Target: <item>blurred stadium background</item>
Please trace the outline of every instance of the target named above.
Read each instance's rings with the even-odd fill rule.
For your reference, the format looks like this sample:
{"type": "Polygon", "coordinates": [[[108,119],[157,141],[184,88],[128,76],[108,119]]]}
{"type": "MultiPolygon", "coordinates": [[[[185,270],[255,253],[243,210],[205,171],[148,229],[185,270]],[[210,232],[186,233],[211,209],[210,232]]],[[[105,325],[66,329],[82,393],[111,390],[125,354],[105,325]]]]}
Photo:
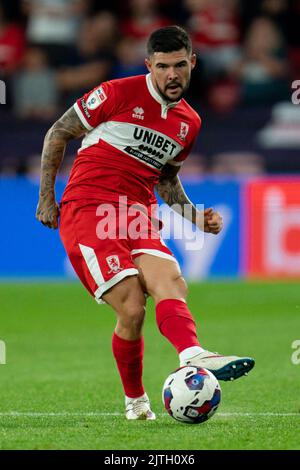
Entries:
{"type": "MultiPolygon", "coordinates": [[[[198,252],[184,253],[179,241],[170,242],[171,247],[180,260],[186,277],[194,280],[212,277],[269,277],[300,276],[300,157],[300,107],[292,103],[292,83],[300,77],[300,4],[299,0],[164,0],[95,1],[90,0],[0,0],[0,79],[6,84],[6,104],[0,104],[0,187],[2,214],[0,278],[44,277],[69,278],[73,276],[57,234],[43,228],[34,218],[37,200],[41,149],[45,133],[56,118],[72,105],[76,98],[102,81],[144,72],[145,41],[152,29],[169,24],[181,24],[191,33],[198,60],[188,97],[203,119],[203,127],[192,154],[183,167],[182,174],[188,194],[195,202],[223,209],[226,226],[221,237],[207,237],[205,249],[198,252]]],[[[64,187],[79,141],[69,145],[58,179],[57,188],[58,199],[64,187]]]]}
{"type": "MultiPolygon", "coordinates": [[[[299,379],[299,362],[291,362],[292,346],[299,335],[300,214],[300,105],[292,104],[300,95],[291,85],[300,78],[300,0],[159,0],[0,0],[0,80],[6,84],[6,103],[0,103],[0,197],[1,201],[0,262],[0,338],[7,346],[7,365],[1,366],[0,449],[100,448],[107,449],[299,449],[299,392],[295,385],[299,379]],[[133,422],[129,433],[123,415],[123,399],[119,378],[109,348],[115,319],[108,306],[98,307],[81,286],[73,282],[75,278],[56,231],[50,231],[35,220],[43,139],[48,128],[78,97],[104,80],[144,73],[145,42],[150,32],[162,25],[182,24],[191,33],[198,60],[187,99],[197,109],[203,120],[203,126],[192,154],[182,168],[182,179],[192,201],[221,210],[225,220],[224,231],[217,237],[208,235],[201,251],[187,251],[181,239],[168,242],[180,262],[185,275],[191,281],[189,304],[196,318],[204,347],[227,354],[250,354],[258,362],[250,376],[232,384],[222,384],[223,400],[221,411],[201,429],[183,427],[163,413],[160,392],[164,379],[176,366],[176,355],[157,330],[152,302],[147,303],[145,373],[146,388],[160,419],[151,426],[133,422]]],[[[57,199],[62,194],[79,142],[69,144],[57,181],[57,199]]]]}

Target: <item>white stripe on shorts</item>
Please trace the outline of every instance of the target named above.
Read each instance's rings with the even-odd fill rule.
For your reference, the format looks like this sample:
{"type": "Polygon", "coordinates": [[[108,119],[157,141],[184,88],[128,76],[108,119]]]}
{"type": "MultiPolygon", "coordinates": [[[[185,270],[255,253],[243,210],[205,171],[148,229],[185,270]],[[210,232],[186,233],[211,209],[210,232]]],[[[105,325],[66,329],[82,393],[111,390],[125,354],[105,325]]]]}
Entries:
{"type": "Polygon", "coordinates": [[[136,250],[132,250],[131,253],[133,255],[139,253],[143,254],[148,254],[166,259],[170,260],[177,263],[178,265],[178,262],[175,257],[162,251],[153,249],[134,249],[136,250]]]}
{"type": "Polygon", "coordinates": [[[103,284],[96,290],[94,294],[97,302],[100,303],[104,303],[101,299],[102,295],[109,289],[118,283],[125,278],[129,276],[138,275],[139,273],[138,269],[133,268],[129,268],[121,271],[114,276],[109,280],[103,284]]]}
{"type": "Polygon", "coordinates": [[[109,289],[122,280],[126,277],[134,275],[138,275],[138,270],[134,268],[125,269],[115,274],[112,278],[107,281],[105,281],[100,268],[96,254],[93,248],[80,244],[79,243],[79,247],[84,258],[90,273],[98,287],[98,289],[94,292],[95,298],[98,303],[106,303],[101,300],[102,295],[109,289]]]}
{"type": "Polygon", "coordinates": [[[94,249],[90,247],[80,244],[79,243],[79,247],[84,258],[91,275],[98,286],[102,285],[105,281],[100,268],[94,249]]]}

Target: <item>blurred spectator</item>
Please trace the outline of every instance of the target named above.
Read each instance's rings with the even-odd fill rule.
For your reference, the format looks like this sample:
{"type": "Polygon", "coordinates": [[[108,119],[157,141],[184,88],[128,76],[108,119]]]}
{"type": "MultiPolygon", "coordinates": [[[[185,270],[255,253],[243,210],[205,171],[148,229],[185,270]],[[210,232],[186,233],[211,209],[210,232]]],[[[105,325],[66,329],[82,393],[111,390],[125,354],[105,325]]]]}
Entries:
{"type": "Polygon", "coordinates": [[[69,66],[61,67],[57,73],[59,86],[64,95],[68,105],[69,105],[82,94],[108,78],[112,66],[114,54],[114,49],[117,33],[117,22],[116,17],[109,12],[105,11],[86,19],[82,24],[78,37],[77,52],[73,54],[69,61],[69,66]]]}
{"type": "MultiPolygon", "coordinates": [[[[278,171],[280,160],[284,168],[288,163],[290,168],[300,168],[299,157],[287,159],[279,149],[284,148],[295,152],[299,145],[299,106],[291,105],[291,91],[288,81],[300,79],[300,0],[148,0],[130,0],[123,2],[114,0],[0,0],[0,76],[6,84],[6,106],[0,106],[2,156],[0,163],[0,170],[8,174],[19,173],[25,170],[26,155],[34,155],[40,146],[36,129],[48,125],[80,96],[101,82],[109,79],[147,73],[144,63],[147,39],[153,30],[175,22],[184,25],[191,34],[198,60],[193,73],[187,99],[207,119],[212,118],[207,130],[203,127],[201,134],[204,138],[199,148],[209,155],[214,153],[212,171],[217,174],[260,174],[264,169],[264,159],[251,151],[263,152],[269,169],[278,171]],[[29,119],[21,122],[9,114],[13,92],[16,116],[29,119]],[[233,148],[242,148],[245,152],[219,153],[230,147],[231,138],[233,148]],[[20,147],[14,140],[11,129],[18,134],[18,141],[25,142],[20,147]],[[30,42],[27,47],[23,25],[27,23],[27,35],[30,42]],[[21,17],[19,3],[23,8],[28,23],[21,17]],[[282,99],[288,102],[283,105],[278,104],[282,99]],[[247,105],[238,110],[240,102],[247,105]],[[4,149],[11,147],[10,155],[4,149]],[[17,153],[19,160],[13,158],[17,153]]],[[[189,179],[208,172],[210,167],[203,155],[193,153],[183,165],[182,174],[189,179]]],[[[39,157],[30,160],[29,171],[32,175],[39,171],[39,157]]],[[[65,160],[59,174],[67,177],[72,156],[65,160]]],[[[71,147],[68,152],[72,155],[77,151],[71,147]]]]}
{"type": "Polygon", "coordinates": [[[78,35],[77,44],[78,54],[86,60],[96,57],[107,57],[111,58],[114,54],[114,50],[118,33],[118,22],[117,17],[108,11],[102,11],[87,18],[83,22],[78,35]]]}
{"type": "Polygon", "coordinates": [[[241,92],[239,84],[235,80],[231,80],[227,78],[228,79],[219,80],[215,82],[212,82],[207,92],[207,101],[210,108],[219,113],[226,113],[231,111],[239,105],[241,97],[241,92]]]}
{"type": "Polygon", "coordinates": [[[149,36],[154,30],[171,24],[170,19],[163,16],[159,10],[159,2],[156,0],[129,0],[129,11],[126,15],[126,19],[122,21],[121,28],[122,34],[125,36],[135,38],[136,40],[137,57],[140,61],[144,60],[146,49],[146,43],[149,36]]]}
{"type": "Polygon", "coordinates": [[[263,174],[265,170],[263,157],[260,154],[244,152],[229,152],[217,154],[212,157],[212,163],[211,170],[213,174],[236,175],[254,176],[258,175],[263,174]]]}
{"type": "Polygon", "coordinates": [[[283,34],[287,33],[288,26],[289,8],[291,1],[289,0],[251,0],[251,2],[247,1],[240,1],[240,7],[242,18],[243,31],[246,31],[255,18],[263,15],[268,17],[274,21],[283,34]]]}
{"type": "MultiPolygon", "coordinates": [[[[36,180],[40,178],[41,164],[41,154],[32,154],[27,158],[26,165],[26,173],[27,177],[33,180],[36,180]]],[[[65,155],[61,166],[58,173],[58,179],[62,179],[65,180],[69,177],[70,171],[74,161],[74,156],[69,155],[65,155]]]]}
{"type": "Polygon", "coordinates": [[[18,173],[20,168],[20,163],[18,158],[14,158],[10,156],[11,157],[2,157],[0,161],[0,172],[1,176],[17,176],[18,173]]]}
{"type": "Polygon", "coordinates": [[[300,106],[287,101],[288,102],[280,102],[273,106],[272,111],[271,118],[258,133],[257,138],[261,146],[265,148],[278,148],[283,149],[293,148],[298,149],[300,146],[300,106]]]}
{"type": "Polygon", "coordinates": [[[23,7],[28,16],[27,37],[30,43],[41,46],[46,49],[51,64],[57,66],[65,63],[68,58],[68,55],[73,53],[77,36],[81,21],[88,6],[88,0],[23,0],[23,7]]]}
{"type": "Polygon", "coordinates": [[[138,48],[138,42],[135,38],[125,36],[121,39],[117,45],[116,50],[116,63],[112,71],[113,78],[122,78],[130,76],[138,75],[148,73],[144,62],[139,59],[138,48]]]}
{"type": "Polygon", "coordinates": [[[25,48],[25,35],[22,26],[12,21],[10,21],[3,4],[0,2],[0,75],[3,77],[9,75],[15,71],[20,63],[24,54],[25,48]]]}
{"type": "Polygon", "coordinates": [[[300,36],[299,32],[300,16],[300,0],[294,0],[288,13],[288,31],[287,38],[289,45],[289,57],[291,64],[291,72],[294,79],[299,79],[300,75],[300,36]]]}
{"type": "Polygon", "coordinates": [[[18,117],[27,118],[50,119],[54,118],[57,112],[58,98],[58,92],[54,70],[49,67],[47,57],[44,51],[36,47],[32,47],[27,50],[24,60],[22,69],[15,77],[13,83],[13,93],[14,109],[18,117]]]}
{"type": "Polygon", "coordinates": [[[34,180],[39,180],[40,176],[41,166],[41,155],[31,155],[27,158],[26,165],[26,176],[31,179],[34,180]]]}
{"type": "Polygon", "coordinates": [[[243,54],[239,62],[232,67],[232,74],[241,81],[242,89],[242,99],[245,104],[269,104],[281,99],[286,99],[289,93],[288,78],[288,65],[285,45],[281,34],[274,22],[266,17],[259,17],[254,20],[249,29],[245,39],[243,54]]]}
{"type": "Polygon", "coordinates": [[[191,34],[194,48],[197,54],[204,65],[204,71],[209,77],[221,74],[228,69],[239,54],[240,33],[238,4],[237,0],[184,0],[184,4],[188,12],[189,16],[186,26],[191,34]]]}
{"type": "Polygon", "coordinates": [[[299,32],[300,12],[300,0],[291,0],[290,3],[290,7],[288,11],[288,30],[287,39],[289,44],[293,47],[300,47],[300,36],[299,32]]]}
{"type": "Polygon", "coordinates": [[[284,38],[285,42],[288,40],[289,32],[289,17],[288,10],[289,4],[288,0],[263,0],[261,3],[260,12],[258,16],[262,15],[268,17],[274,22],[284,38]]]}
{"type": "Polygon", "coordinates": [[[196,181],[200,177],[205,175],[207,171],[207,167],[205,158],[202,154],[191,153],[184,163],[180,172],[181,177],[191,180],[192,179],[196,179],[196,181]]]}

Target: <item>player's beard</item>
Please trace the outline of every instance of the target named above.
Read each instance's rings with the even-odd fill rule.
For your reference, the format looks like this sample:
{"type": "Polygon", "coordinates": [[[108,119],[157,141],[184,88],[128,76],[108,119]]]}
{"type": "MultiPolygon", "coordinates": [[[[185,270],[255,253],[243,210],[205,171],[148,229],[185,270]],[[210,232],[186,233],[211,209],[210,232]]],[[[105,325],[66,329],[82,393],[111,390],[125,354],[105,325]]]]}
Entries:
{"type": "MultiPolygon", "coordinates": [[[[189,87],[190,82],[190,78],[187,82],[186,86],[183,88],[180,83],[179,85],[177,82],[172,83],[180,87],[182,90],[181,94],[177,97],[173,99],[168,96],[164,91],[163,92],[156,81],[156,83],[159,93],[164,100],[170,102],[178,102],[183,96],[186,91],[189,87]]],[[[166,86],[165,90],[165,92],[167,88],[170,84],[166,86]]]]}

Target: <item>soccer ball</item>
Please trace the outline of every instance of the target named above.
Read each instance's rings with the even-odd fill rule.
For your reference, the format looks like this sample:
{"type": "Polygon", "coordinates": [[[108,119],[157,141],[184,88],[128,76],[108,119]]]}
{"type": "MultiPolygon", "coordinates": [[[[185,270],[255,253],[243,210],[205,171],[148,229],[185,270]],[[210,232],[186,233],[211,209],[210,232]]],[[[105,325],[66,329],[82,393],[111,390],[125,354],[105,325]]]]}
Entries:
{"type": "Polygon", "coordinates": [[[181,422],[197,424],[208,420],[216,411],[221,399],[221,388],[216,378],[211,372],[206,369],[191,365],[182,367],[178,369],[169,375],[164,384],[162,394],[163,403],[168,413],[175,419],[181,422]]]}

